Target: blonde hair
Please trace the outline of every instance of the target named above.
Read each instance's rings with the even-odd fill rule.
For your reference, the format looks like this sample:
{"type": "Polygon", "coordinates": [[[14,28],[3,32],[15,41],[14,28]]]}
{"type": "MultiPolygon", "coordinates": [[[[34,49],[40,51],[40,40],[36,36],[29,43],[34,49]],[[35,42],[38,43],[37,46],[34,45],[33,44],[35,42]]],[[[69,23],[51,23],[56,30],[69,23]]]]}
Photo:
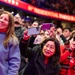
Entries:
{"type": "Polygon", "coordinates": [[[8,14],[9,19],[8,28],[8,29],[6,33],[6,37],[3,42],[5,48],[7,48],[8,44],[10,40],[10,38],[12,38],[12,42],[14,46],[16,41],[16,45],[18,42],[18,40],[16,36],[15,37],[14,26],[14,19],[13,15],[9,12],[8,11],[4,11],[0,14],[8,14]]]}

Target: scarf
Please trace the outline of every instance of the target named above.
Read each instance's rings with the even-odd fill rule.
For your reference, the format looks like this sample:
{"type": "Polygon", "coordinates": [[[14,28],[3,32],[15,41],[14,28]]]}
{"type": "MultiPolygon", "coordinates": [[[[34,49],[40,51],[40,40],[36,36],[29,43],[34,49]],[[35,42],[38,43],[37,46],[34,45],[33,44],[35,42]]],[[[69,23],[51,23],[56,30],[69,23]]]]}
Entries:
{"type": "Polygon", "coordinates": [[[0,29],[0,34],[2,32],[6,33],[7,31],[7,29],[0,29]]]}

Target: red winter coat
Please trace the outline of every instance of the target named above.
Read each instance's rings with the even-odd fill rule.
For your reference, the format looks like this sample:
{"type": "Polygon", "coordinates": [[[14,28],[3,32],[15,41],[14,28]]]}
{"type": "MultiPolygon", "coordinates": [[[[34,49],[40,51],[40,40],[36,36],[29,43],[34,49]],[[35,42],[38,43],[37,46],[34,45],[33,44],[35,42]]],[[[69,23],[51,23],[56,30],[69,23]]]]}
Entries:
{"type": "Polygon", "coordinates": [[[64,48],[66,47],[64,46],[59,47],[61,48],[61,57],[60,61],[61,67],[60,74],[58,75],[75,75],[75,52],[70,52],[64,48]]]}

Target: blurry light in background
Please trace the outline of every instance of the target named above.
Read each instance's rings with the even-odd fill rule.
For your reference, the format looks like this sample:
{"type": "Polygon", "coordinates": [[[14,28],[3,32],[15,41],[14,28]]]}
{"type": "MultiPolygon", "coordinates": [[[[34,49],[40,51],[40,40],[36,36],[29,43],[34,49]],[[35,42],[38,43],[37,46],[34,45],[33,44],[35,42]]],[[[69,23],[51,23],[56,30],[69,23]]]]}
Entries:
{"type": "Polygon", "coordinates": [[[8,0],[3,0],[6,1],[8,0]]]}
{"type": "Polygon", "coordinates": [[[15,2],[16,1],[12,0],[12,4],[15,4],[15,2]]]}
{"type": "Polygon", "coordinates": [[[34,17],[35,20],[38,18],[34,17]]]}
{"type": "Polygon", "coordinates": [[[19,1],[18,3],[19,0],[15,1],[17,0],[3,0],[6,2],[11,3],[9,4],[19,5],[19,1]]]}
{"type": "Polygon", "coordinates": [[[29,16],[26,16],[26,18],[29,18],[29,16]]]}
{"type": "Polygon", "coordinates": [[[16,6],[17,5],[20,3],[16,2],[16,6]]]}
{"type": "Polygon", "coordinates": [[[13,10],[11,13],[12,14],[14,14],[13,10]]]}
{"type": "Polygon", "coordinates": [[[11,0],[8,0],[9,3],[11,3],[11,0]]]}

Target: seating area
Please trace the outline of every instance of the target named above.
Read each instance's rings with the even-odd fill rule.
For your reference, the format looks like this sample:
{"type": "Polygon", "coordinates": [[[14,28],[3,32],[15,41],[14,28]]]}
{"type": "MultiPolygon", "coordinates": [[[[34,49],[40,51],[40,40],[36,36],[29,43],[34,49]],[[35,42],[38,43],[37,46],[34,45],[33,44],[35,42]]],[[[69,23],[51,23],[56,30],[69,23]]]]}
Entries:
{"type": "Polygon", "coordinates": [[[33,6],[37,6],[36,7],[48,10],[52,10],[58,12],[65,13],[66,14],[75,15],[75,1],[73,0],[21,0],[23,1],[33,5],[33,6]]]}

